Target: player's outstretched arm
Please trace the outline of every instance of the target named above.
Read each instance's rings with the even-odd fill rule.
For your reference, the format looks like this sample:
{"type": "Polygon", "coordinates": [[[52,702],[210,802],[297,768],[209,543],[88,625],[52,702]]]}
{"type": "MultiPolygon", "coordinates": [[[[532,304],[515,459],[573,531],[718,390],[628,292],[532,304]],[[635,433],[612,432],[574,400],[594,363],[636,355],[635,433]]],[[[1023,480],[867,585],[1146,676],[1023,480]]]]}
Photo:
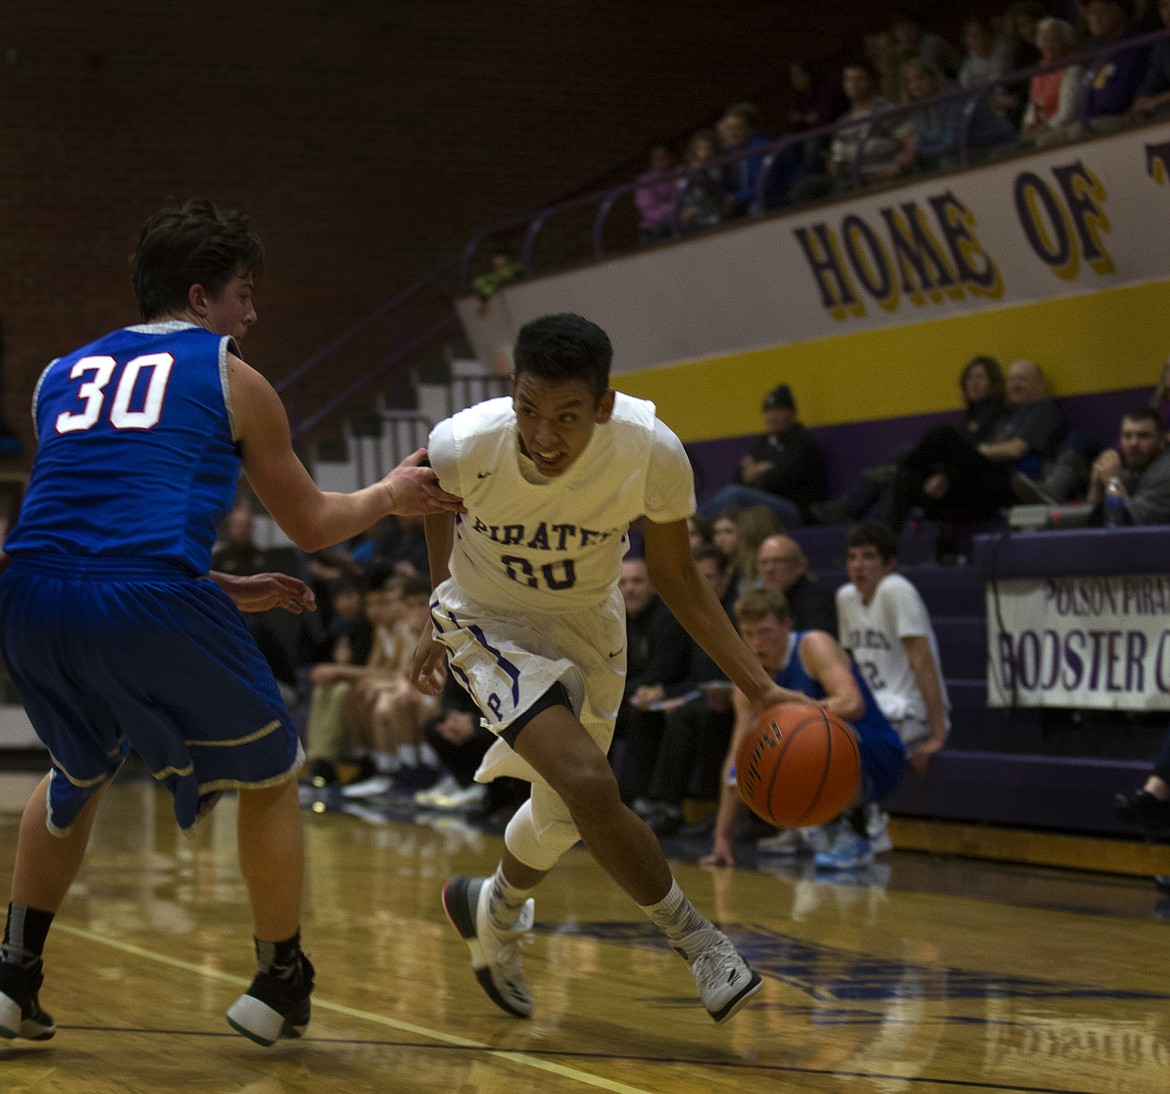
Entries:
{"type": "Polygon", "coordinates": [[[800,646],[800,658],[807,672],[820,684],[826,695],[819,703],[825,710],[847,721],[855,721],[863,716],[865,709],[865,701],[854,677],[848,656],[833,637],[826,632],[810,631],[805,634],[800,646]]]}
{"type": "Polygon", "coordinates": [[[245,471],[258,499],[298,547],[313,552],[357,535],[388,514],[410,515],[461,510],[461,500],[442,490],[432,469],[422,466],[426,452],[420,449],[407,458],[379,482],[349,494],[320,491],[293,450],[287,416],[277,393],[265,379],[233,354],[228,357],[229,378],[233,408],[245,471]]]}
{"type": "Polygon", "coordinates": [[[265,573],[243,576],[232,575],[213,571],[207,576],[229,595],[242,612],[260,612],[275,608],[281,608],[295,614],[301,614],[303,610],[316,611],[315,596],[312,589],[302,581],[294,577],[278,573],[265,573]]]}
{"type": "Polygon", "coordinates": [[[777,686],[740,639],[708,582],[696,568],[692,558],[686,524],[682,521],[659,524],[646,519],[643,528],[647,566],[653,585],[679,622],[720,668],[745,694],[757,712],[774,703],[787,701],[808,702],[807,696],[777,686]]]}

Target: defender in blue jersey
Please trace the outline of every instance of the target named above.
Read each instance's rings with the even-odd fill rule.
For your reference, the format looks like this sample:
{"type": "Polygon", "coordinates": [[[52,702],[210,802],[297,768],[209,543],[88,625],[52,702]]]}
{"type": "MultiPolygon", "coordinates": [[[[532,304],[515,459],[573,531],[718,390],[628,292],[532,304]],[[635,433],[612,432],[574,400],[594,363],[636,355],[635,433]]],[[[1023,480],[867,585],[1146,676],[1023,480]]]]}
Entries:
{"type": "Polygon", "coordinates": [[[188,830],[226,789],[238,789],[240,866],[250,895],[258,970],[250,989],[227,1012],[232,1027],[262,1045],[302,1033],[308,1024],[313,970],[298,946],[303,855],[296,777],[303,755],[274,679],[236,609],[298,608],[312,597],[300,582],[270,574],[241,579],[208,573],[216,528],[234,501],[241,465],[255,494],[298,547],[312,551],[356,535],[385,515],[458,511],[460,500],[442,491],[419,450],[378,483],[352,494],[322,493],[292,450],[287,418],[273,387],[239,357],[237,342],[257,319],[251,296],[263,266],[263,248],[245,216],[197,200],[153,216],[142,229],[133,263],[133,286],[144,323],[121,329],[50,363],[37,384],[33,408],[39,447],[24,505],[5,547],[12,561],[0,579],[0,651],[53,766],[24,809],[0,964],[0,1036],[48,1039],[56,1028],[39,1003],[43,949],[51,921],[80,867],[100,799],[132,747],[173,797],[178,825],[188,830]]]}
{"type": "MultiPolygon", "coordinates": [[[[835,867],[845,866],[844,851],[850,851],[854,868],[873,858],[865,838],[864,804],[882,800],[894,791],[904,772],[906,759],[901,739],[881,711],[861,673],[829,633],[818,631],[794,631],[782,592],[761,588],[747,591],[735,604],[736,617],[744,641],[779,686],[805,695],[808,702],[842,718],[854,732],[861,758],[862,784],[857,797],[839,823],[841,848],[835,867]]],[[[710,865],[735,865],[734,828],[745,809],[735,784],[734,758],[740,742],[754,720],[754,712],[741,692],[733,696],[736,720],[724,767],[724,785],[716,821],[713,851],[703,861],[710,865]]]]}

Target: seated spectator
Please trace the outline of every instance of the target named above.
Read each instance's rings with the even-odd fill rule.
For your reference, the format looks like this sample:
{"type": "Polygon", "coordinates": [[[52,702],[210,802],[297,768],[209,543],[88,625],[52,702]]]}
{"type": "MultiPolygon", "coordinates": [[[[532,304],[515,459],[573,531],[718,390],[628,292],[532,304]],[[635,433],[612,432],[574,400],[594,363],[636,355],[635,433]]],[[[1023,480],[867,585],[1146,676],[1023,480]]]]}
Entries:
{"type": "MultiPolygon", "coordinates": [[[[373,633],[365,613],[362,590],[353,579],[347,576],[335,580],[330,586],[336,617],[330,632],[331,648],[309,671],[312,688],[309,706],[306,744],[307,760],[303,781],[319,788],[340,783],[343,760],[351,753],[353,683],[365,673],[372,649],[373,633]]],[[[367,778],[375,773],[371,765],[358,773],[358,778],[367,778]]]]}
{"type": "MultiPolygon", "coordinates": [[[[1017,134],[1013,126],[982,99],[977,102],[968,120],[967,101],[960,97],[935,103],[927,103],[910,111],[907,116],[911,130],[903,139],[903,148],[893,160],[900,173],[951,167],[960,163],[961,145],[965,128],[967,150],[983,150],[1016,142],[1017,134]]],[[[902,65],[905,101],[911,102],[930,99],[948,89],[942,71],[930,61],[915,57],[902,65]]]]}
{"type": "MultiPolygon", "coordinates": [[[[1119,128],[1133,104],[1149,67],[1149,46],[1143,46],[1114,53],[1092,73],[1086,99],[1086,114],[1091,129],[1099,132],[1119,128]]],[[[1095,47],[1111,44],[1141,35],[1140,29],[1134,21],[1134,0],[1086,0],[1082,9],[1095,47]]]]}
{"type": "Polygon", "coordinates": [[[268,570],[268,553],[255,543],[255,517],[249,505],[239,501],[229,512],[220,531],[220,536],[213,549],[210,569],[236,576],[248,576],[268,570]]]}
{"type": "Polygon", "coordinates": [[[767,537],[760,546],[758,556],[759,586],[780,591],[785,597],[794,626],[798,630],[820,630],[837,637],[837,611],[833,592],[823,587],[809,571],[808,560],[799,544],[788,535],[778,534],[767,537]]]}
{"type": "Polygon", "coordinates": [[[638,185],[634,191],[634,199],[639,215],[639,234],[642,241],[657,241],[673,235],[675,208],[678,197],[678,182],[673,176],[675,165],[673,153],[665,143],[657,143],[651,148],[648,169],[637,177],[638,185]]]}
{"type": "Polygon", "coordinates": [[[486,314],[491,298],[500,290],[525,276],[524,266],[507,251],[499,249],[491,255],[488,271],[472,279],[472,289],[481,300],[476,311],[481,316],[486,314]]]}
{"type": "Polygon", "coordinates": [[[937,642],[925,603],[916,588],[897,571],[896,542],[886,525],[861,523],[850,530],[846,540],[846,570],[849,581],[836,591],[836,609],[841,646],[850,654],[870,686],[878,706],[899,735],[911,766],[921,775],[927,774],[931,757],[944,747],[949,730],[949,701],[943,677],[937,642]]]}
{"type": "Polygon", "coordinates": [[[1004,17],[1005,30],[1009,48],[1009,72],[1033,67],[1041,62],[1042,57],[1038,39],[1038,24],[1051,13],[1040,0],[1017,0],[1008,7],[1004,17]]]}
{"type": "MultiPolygon", "coordinates": [[[[1130,109],[1130,115],[1137,120],[1163,116],[1170,111],[1170,39],[1163,39],[1154,43],[1150,50],[1149,59],[1145,74],[1137,90],[1136,97],[1130,109]]],[[[1158,7],[1161,20],[1166,27],[1170,27],[1170,0],[1159,0],[1158,7]]]]}
{"type": "Polygon", "coordinates": [[[741,588],[745,588],[755,581],[754,558],[752,558],[740,535],[738,520],[739,513],[735,510],[728,510],[718,514],[712,522],[711,542],[714,547],[727,559],[735,583],[741,588]]]}
{"type": "Polygon", "coordinates": [[[664,727],[663,703],[685,676],[687,669],[688,635],[658,597],[649,577],[645,559],[628,556],[622,563],[619,587],[625,605],[627,669],[624,693],[615,728],[615,736],[625,741],[617,775],[620,795],[627,804],[645,796],[651,779],[664,727]]]}
{"type": "Polygon", "coordinates": [[[1106,486],[1111,479],[1119,480],[1125,503],[1125,523],[1135,525],[1170,524],[1170,451],[1167,447],[1165,425],[1157,411],[1149,407],[1140,407],[1127,412],[1122,419],[1118,449],[1108,448],[1101,452],[1093,464],[1086,501],[1094,508],[1090,524],[1103,524],[1103,502],[1106,486]]]}
{"type": "MultiPolygon", "coordinates": [[[[1021,125],[1021,135],[1026,139],[1037,139],[1046,131],[1058,130],[1074,122],[1085,73],[1081,65],[1072,64],[1035,75],[1031,81],[1028,101],[1021,125]]],[[[1077,48],[1074,28],[1066,20],[1045,17],[1039,24],[1037,38],[1044,63],[1053,63],[1076,52],[1077,48]]]]}
{"type": "Polygon", "coordinates": [[[1148,832],[1158,834],[1170,832],[1170,733],[1167,733],[1149,776],[1141,787],[1128,794],[1118,793],[1114,799],[1114,814],[1121,823],[1142,825],[1148,832]]]}
{"type": "Polygon", "coordinates": [[[687,519],[689,545],[693,553],[699,549],[713,546],[712,537],[713,528],[711,520],[696,513],[687,519]]]}
{"type": "MultiPolygon", "coordinates": [[[[819,631],[795,632],[783,595],[773,590],[753,589],[736,602],[736,616],[744,641],[780,686],[808,695],[811,705],[826,709],[848,723],[855,734],[861,755],[862,781],[857,797],[834,826],[825,850],[816,855],[815,864],[822,869],[853,870],[873,860],[876,840],[869,837],[865,804],[880,802],[895,790],[905,768],[905,753],[899,737],[880,710],[863,676],[832,637],[819,631]]],[[[734,834],[737,822],[746,810],[736,788],[734,759],[737,746],[756,718],[743,693],[733,692],[734,729],[724,762],[721,792],[712,852],[702,860],[706,865],[735,866],[734,834]]],[[[876,845],[888,850],[888,841],[876,845]]]]}
{"type": "Polygon", "coordinates": [[[741,458],[734,481],[698,508],[701,513],[710,516],[728,509],[738,509],[754,505],[766,505],[777,514],[786,527],[798,526],[808,521],[811,502],[823,500],[826,480],[825,460],[819,446],[809,430],[799,422],[791,387],[782,383],[765,397],[763,411],[767,432],[754,443],[748,453],[741,458]]]}
{"type": "MultiPolygon", "coordinates": [[[[685,799],[714,800],[718,795],[718,769],[732,726],[730,695],[733,686],[706,652],[688,635],[686,646],[686,670],[683,682],[672,689],[664,706],[663,730],[646,796],[634,800],[632,807],[656,834],[669,836],[684,826],[683,805],[685,799]]],[[[707,579],[729,617],[738,592],[730,561],[716,549],[704,549],[694,554],[696,566],[707,579]]]]}
{"type": "Polygon", "coordinates": [[[958,50],[942,36],[928,30],[918,16],[908,13],[899,13],[891,22],[890,27],[897,56],[901,62],[912,60],[924,60],[935,66],[948,79],[955,78],[960,68],[961,58],[958,50]]]}
{"type": "MultiPolygon", "coordinates": [[[[959,384],[964,406],[961,432],[972,446],[990,440],[996,426],[1006,409],[1004,375],[997,360],[984,354],[969,360],[960,372],[959,384]]],[[[844,523],[867,516],[882,521],[889,519],[892,500],[892,489],[899,463],[914,449],[912,443],[893,451],[885,464],[866,470],[858,481],[841,497],[811,506],[814,518],[824,523],[844,523]]]]}
{"type": "Polygon", "coordinates": [[[957,82],[961,87],[969,87],[998,80],[1011,71],[1011,48],[1007,39],[996,34],[989,20],[979,15],[966,20],[963,26],[962,36],[966,52],[958,71],[957,82]]]}
{"type": "Polygon", "coordinates": [[[703,230],[715,226],[723,219],[724,211],[722,172],[717,168],[706,168],[702,166],[720,155],[719,137],[713,129],[701,129],[692,135],[686,146],[686,166],[698,169],[681,181],[682,192],[679,198],[679,225],[684,232],[703,230]]]}
{"type": "MultiPolygon", "coordinates": [[[[810,62],[795,59],[788,65],[788,78],[791,89],[786,119],[786,132],[799,133],[827,126],[839,115],[844,106],[838,80],[822,80],[810,62]]],[[[795,151],[797,162],[804,171],[821,171],[823,152],[828,139],[816,138],[801,143],[795,151]]]]}
{"type": "Polygon", "coordinates": [[[1059,409],[1048,395],[1045,374],[1033,361],[1019,360],[1008,367],[1007,386],[1008,406],[989,440],[972,446],[962,432],[950,425],[930,430],[900,464],[895,479],[890,525],[897,535],[913,509],[920,506],[928,516],[948,515],[962,519],[981,519],[995,515],[1003,508],[1013,504],[1012,471],[1035,477],[1045,460],[1054,455],[1065,428],[1059,409]]]}
{"type": "Polygon", "coordinates": [[[428,789],[416,791],[413,797],[414,804],[426,810],[457,811],[490,818],[493,824],[503,825],[526,798],[529,790],[528,784],[512,778],[497,778],[486,784],[475,782],[475,775],[488,749],[497,738],[484,725],[474,702],[452,673],[447,675],[440,698],[440,709],[424,726],[423,735],[428,747],[436,754],[445,773],[437,783],[428,789]]]}
{"type": "Polygon", "coordinates": [[[830,143],[828,158],[821,171],[797,181],[790,193],[790,203],[798,204],[846,192],[854,188],[860,178],[862,184],[892,176],[897,172],[893,162],[903,146],[903,138],[912,130],[905,116],[887,114],[892,104],[878,92],[873,70],[867,63],[851,62],[845,65],[842,74],[842,88],[850,108],[838,118],[841,123],[856,122],[856,125],[844,125],[836,130],[830,143]]]}
{"type": "MultiPolygon", "coordinates": [[[[295,615],[279,609],[244,613],[245,623],[272,671],[285,702],[291,708],[298,708],[302,703],[300,668],[313,660],[313,654],[320,640],[319,622],[311,616],[295,615]]],[[[255,516],[247,502],[239,502],[228,514],[221,530],[221,537],[212,551],[211,570],[234,576],[247,576],[268,571],[283,572],[298,578],[309,576],[300,564],[302,557],[294,548],[289,552],[269,550],[255,543],[255,516]]]]}
{"type": "Polygon", "coordinates": [[[888,101],[895,101],[900,92],[898,77],[898,70],[901,63],[893,34],[887,29],[866,34],[863,39],[863,53],[866,65],[871,71],[871,82],[875,93],[888,101]]]}
{"type": "MultiPolygon", "coordinates": [[[[722,154],[760,150],[729,162],[723,168],[724,216],[737,217],[756,212],[760,175],[765,165],[769,140],[761,131],[760,113],[752,103],[736,103],[727,108],[716,127],[723,142],[722,154]]],[[[762,205],[768,209],[786,203],[788,191],[801,173],[795,154],[790,146],[777,154],[770,165],[762,205]]]]}
{"type": "Polygon", "coordinates": [[[367,594],[367,614],[374,631],[373,649],[365,671],[356,678],[354,691],[358,701],[357,725],[358,739],[357,756],[372,762],[375,771],[370,777],[343,788],[347,797],[375,796],[393,790],[413,792],[431,785],[439,776],[437,758],[423,739],[422,726],[436,711],[436,701],[409,685],[410,661],[417,638],[429,616],[430,585],[424,578],[392,576],[382,587],[367,594]]]}
{"type": "Polygon", "coordinates": [[[363,540],[350,551],[350,560],[365,573],[383,578],[390,575],[409,577],[426,577],[429,573],[429,562],[426,546],[423,518],[415,516],[399,516],[393,515],[380,520],[363,540]]]}

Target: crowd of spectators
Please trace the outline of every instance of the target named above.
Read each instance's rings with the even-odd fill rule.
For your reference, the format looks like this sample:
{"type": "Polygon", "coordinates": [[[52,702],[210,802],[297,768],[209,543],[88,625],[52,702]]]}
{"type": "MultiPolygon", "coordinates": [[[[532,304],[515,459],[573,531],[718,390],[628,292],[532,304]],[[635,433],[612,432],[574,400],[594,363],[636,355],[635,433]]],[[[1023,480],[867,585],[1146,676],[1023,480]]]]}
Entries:
{"type": "Polygon", "coordinates": [[[761,211],[811,201],[897,177],[957,165],[965,152],[969,159],[987,158],[1017,147],[1044,146],[1170,113],[1170,40],[1116,51],[1103,65],[1061,64],[1062,59],[1170,26],[1170,3],[1165,0],[1016,0],[995,19],[972,17],[962,25],[961,48],[913,15],[898,15],[885,31],[867,36],[859,53],[830,73],[803,59],[789,63],[787,104],[782,124],[771,130],[751,102],[732,103],[714,125],[691,136],[680,164],[668,143],[656,143],[634,190],[642,241],[655,241],[761,211]],[[950,90],[992,86],[971,108],[965,97],[946,98],[950,90]],[[1029,77],[1013,75],[1043,65],[1044,70],[1029,77]]]}

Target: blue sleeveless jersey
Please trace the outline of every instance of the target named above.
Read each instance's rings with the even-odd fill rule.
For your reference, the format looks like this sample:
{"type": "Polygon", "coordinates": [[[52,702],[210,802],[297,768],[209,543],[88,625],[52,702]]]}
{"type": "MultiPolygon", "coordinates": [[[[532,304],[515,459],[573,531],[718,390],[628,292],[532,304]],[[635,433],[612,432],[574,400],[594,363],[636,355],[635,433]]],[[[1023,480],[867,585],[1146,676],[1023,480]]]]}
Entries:
{"type": "MultiPolygon", "coordinates": [[[[867,683],[851,657],[850,666],[865,705],[862,718],[849,722],[856,731],[861,759],[867,801],[880,801],[890,794],[901,779],[905,763],[904,747],[897,733],[881,711],[867,683]]],[[[800,644],[806,632],[796,631],[793,635],[792,651],[787,663],[774,677],[775,684],[819,700],[826,697],[826,691],[806,671],[799,657],[800,644]]]]}
{"type": "Polygon", "coordinates": [[[226,369],[227,352],[236,350],[231,339],[183,322],[167,322],[121,329],[50,364],[38,383],[33,410],[39,448],[18,520],[4,547],[15,558],[53,556],[74,560],[83,570],[87,559],[134,558],[172,564],[197,574],[207,573],[218,526],[234,501],[241,460],[233,439],[226,369]]]}

